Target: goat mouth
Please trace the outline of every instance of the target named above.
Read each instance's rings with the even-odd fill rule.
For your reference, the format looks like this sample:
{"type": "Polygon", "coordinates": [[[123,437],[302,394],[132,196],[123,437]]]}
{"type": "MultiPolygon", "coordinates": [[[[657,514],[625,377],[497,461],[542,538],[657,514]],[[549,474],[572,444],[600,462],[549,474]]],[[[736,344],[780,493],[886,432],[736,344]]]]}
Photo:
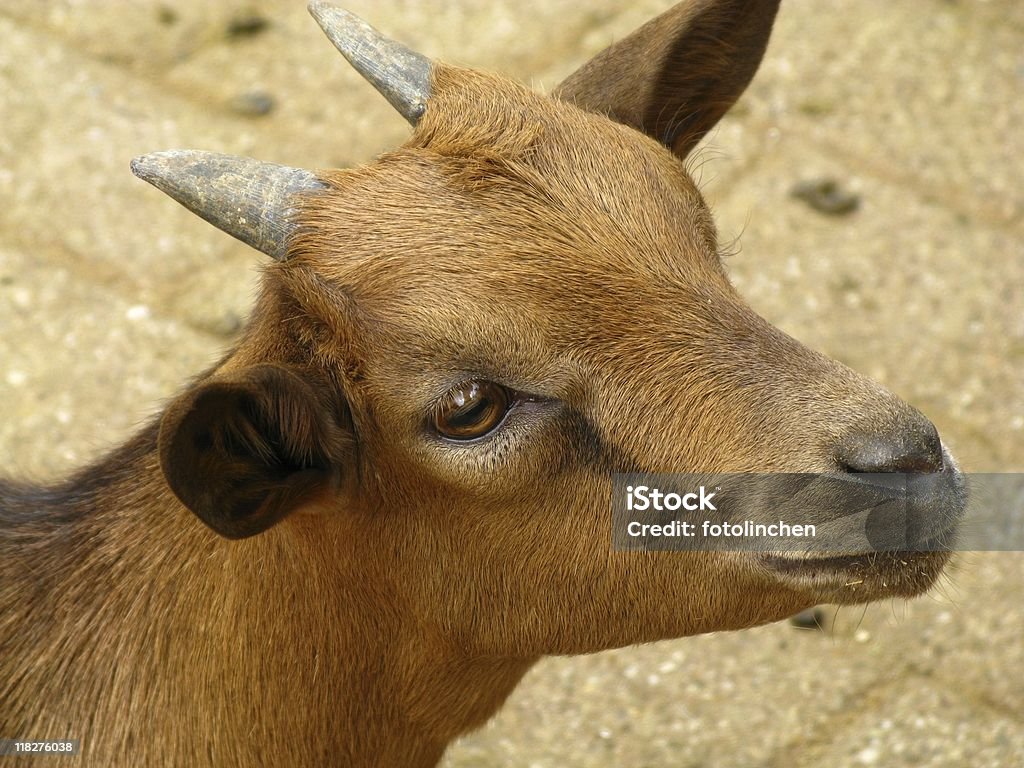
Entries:
{"type": "Polygon", "coordinates": [[[854,604],[887,597],[911,597],[921,594],[933,585],[952,556],[957,533],[956,526],[952,526],[913,551],[886,551],[820,556],[803,556],[791,554],[763,553],[758,557],[760,565],[775,577],[811,592],[817,601],[841,604],[854,604]]]}
{"type": "Polygon", "coordinates": [[[933,548],[910,551],[890,551],[832,555],[828,556],[800,556],[765,553],[760,556],[761,563],[768,568],[779,573],[797,576],[829,576],[862,575],[869,571],[892,566],[911,566],[916,563],[939,559],[946,560],[952,553],[952,547],[942,547],[937,541],[933,548]]]}
{"type": "Polygon", "coordinates": [[[762,552],[758,557],[758,563],[775,577],[813,592],[819,600],[841,603],[853,603],[894,596],[910,597],[922,593],[934,584],[955,550],[961,522],[966,510],[966,490],[962,475],[950,459],[941,472],[910,476],[903,492],[904,524],[912,517],[916,523],[914,535],[903,539],[904,546],[863,551],[779,552],[762,552]]]}

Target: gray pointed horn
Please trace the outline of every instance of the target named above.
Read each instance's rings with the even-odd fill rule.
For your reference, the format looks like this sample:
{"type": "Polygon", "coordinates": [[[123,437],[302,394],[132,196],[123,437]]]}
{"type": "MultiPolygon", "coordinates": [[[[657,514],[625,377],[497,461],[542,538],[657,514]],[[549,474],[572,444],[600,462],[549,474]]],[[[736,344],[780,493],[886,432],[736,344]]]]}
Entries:
{"type": "Polygon", "coordinates": [[[425,112],[430,94],[430,83],[433,64],[429,59],[384,36],[360,18],[349,12],[332,6],[320,0],[312,0],[308,6],[309,11],[334,45],[361,75],[373,85],[410,124],[415,125],[425,112]]]}
{"type": "Polygon", "coordinates": [[[326,185],[309,171],[267,163],[247,158],[202,151],[177,150],[147,154],[131,161],[131,171],[216,227],[281,262],[287,257],[288,243],[295,226],[291,219],[297,195],[326,189],[326,185]]]}

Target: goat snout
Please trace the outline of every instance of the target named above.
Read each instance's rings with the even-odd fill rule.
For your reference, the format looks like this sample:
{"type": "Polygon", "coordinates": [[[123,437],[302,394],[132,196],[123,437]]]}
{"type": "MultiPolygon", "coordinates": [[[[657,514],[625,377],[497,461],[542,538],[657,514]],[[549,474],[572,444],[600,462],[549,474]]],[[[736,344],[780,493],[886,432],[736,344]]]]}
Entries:
{"type": "Polygon", "coordinates": [[[854,473],[923,473],[942,472],[945,467],[943,446],[936,429],[932,423],[920,414],[914,413],[910,423],[901,423],[876,432],[858,432],[846,436],[839,441],[834,450],[834,459],[843,471],[854,473]]]}

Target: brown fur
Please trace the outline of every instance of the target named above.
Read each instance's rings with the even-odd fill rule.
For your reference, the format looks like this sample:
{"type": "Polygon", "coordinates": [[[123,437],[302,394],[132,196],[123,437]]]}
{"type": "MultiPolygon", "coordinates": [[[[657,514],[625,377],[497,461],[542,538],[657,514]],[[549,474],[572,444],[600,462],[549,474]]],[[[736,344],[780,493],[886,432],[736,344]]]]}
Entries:
{"type": "Polygon", "coordinates": [[[82,737],[87,765],[430,766],[454,738],[488,720],[536,659],[775,621],[822,600],[856,602],[926,589],[946,561],[941,553],[866,566],[859,586],[783,578],[741,553],[627,553],[611,551],[608,501],[612,471],[838,471],[833,448],[844,435],[918,428],[923,417],[867,379],[805,348],[755,315],[732,290],[719,261],[713,220],[680,160],[744,88],[764,49],[776,3],[685,3],[626,47],[665,61],[710,62],[687,78],[659,82],[630,54],[604,91],[615,54],[572,77],[554,100],[492,75],[438,66],[430,106],[409,143],[366,167],[323,174],[331,188],[302,202],[290,260],[269,266],[252,320],[238,348],[186,390],[155,424],[105,460],[51,490],[0,484],[0,736],[82,737]],[[424,428],[439,396],[472,378],[487,378],[538,396],[488,441],[452,447],[424,428]],[[717,44],[727,14],[737,14],[739,68],[717,44]],[[681,132],[622,115],[659,114],[698,114],[681,132]],[[612,108],[611,98],[642,91],[647,102],[612,108]],[[710,29],[687,10],[715,6],[710,29]]]}

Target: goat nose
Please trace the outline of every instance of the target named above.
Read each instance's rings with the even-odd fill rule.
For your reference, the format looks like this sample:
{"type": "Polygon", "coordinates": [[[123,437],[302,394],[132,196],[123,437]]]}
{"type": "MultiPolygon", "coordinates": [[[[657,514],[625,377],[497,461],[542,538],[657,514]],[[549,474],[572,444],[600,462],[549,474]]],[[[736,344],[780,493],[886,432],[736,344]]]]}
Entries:
{"type": "Polygon", "coordinates": [[[843,438],[836,446],[835,458],[843,471],[855,473],[890,473],[941,472],[944,467],[942,444],[934,424],[920,416],[913,425],[903,425],[897,430],[874,433],[856,433],[843,438]]]}

